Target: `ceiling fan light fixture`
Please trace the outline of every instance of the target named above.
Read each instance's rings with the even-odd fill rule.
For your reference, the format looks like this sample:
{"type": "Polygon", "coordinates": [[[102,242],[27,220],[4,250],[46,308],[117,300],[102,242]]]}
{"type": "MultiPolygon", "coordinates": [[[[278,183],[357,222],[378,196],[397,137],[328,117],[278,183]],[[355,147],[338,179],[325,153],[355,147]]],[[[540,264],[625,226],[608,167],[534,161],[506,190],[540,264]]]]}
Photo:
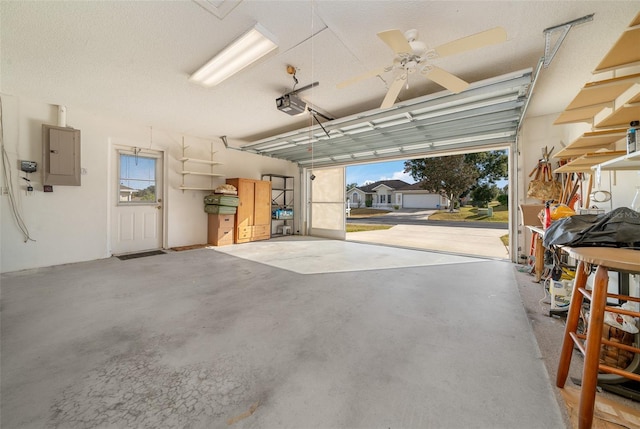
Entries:
{"type": "Polygon", "coordinates": [[[410,45],[412,49],[414,55],[419,56],[421,56],[426,53],[427,49],[427,47],[425,43],[421,41],[415,40],[409,42],[410,45]]]}
{"type": "Polygon", "coordinates": [[[190,76],[189,80],[206,87],[212,87],[218,84],[239,72],[263,57],[278,48],[275,38],[265,29],[260,24],[256,24],[255,26],[219,53],[194,73],[190,76]]]}

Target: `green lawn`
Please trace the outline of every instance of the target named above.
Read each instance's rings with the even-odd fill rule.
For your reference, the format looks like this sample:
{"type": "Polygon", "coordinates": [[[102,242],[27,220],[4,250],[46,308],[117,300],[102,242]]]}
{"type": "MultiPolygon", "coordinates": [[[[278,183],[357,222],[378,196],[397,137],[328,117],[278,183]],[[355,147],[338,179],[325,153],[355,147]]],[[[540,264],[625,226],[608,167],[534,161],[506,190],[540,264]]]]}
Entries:
{"type": "Polygon", "coordinates": [[[383,230],[390,229],[393,225],[383,225],[363,224],[346,224],[346,233],[352,232],[356,232],[376,230],[383,230]]]}
{"type": "Polygon", "coordinates": [[[478,208],[470,206],[465,206],[453,212],[449,212],[448,210],[441,210],[434,213],[433,215],[429,216],[429,220],[463,221],[501,222],[503,223],[507,223],[509,219],[508,211],[508,207],[500,205],[497,203],[490,203],[490,205],[493,209],[493,217],[487,217],[486,213],[478,214],[478,208]]]}
{"type": "Polygon", "coordinates": [[[351,208],[350,214],[349,218],[361,218],[372,217],[382,215],[389,213],[389,210],[384,210],[368,208],[351,208]]]}

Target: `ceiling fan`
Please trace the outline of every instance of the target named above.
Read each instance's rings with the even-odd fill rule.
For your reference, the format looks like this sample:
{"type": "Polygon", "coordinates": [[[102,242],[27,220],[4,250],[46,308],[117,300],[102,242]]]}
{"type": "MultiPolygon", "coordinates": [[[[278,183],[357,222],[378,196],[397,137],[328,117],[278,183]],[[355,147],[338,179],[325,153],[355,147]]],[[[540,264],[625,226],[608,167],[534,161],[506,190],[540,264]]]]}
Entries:
{"type": "Polygon", "coordinates": [[[415,73],[419,73],[454,93],[459,93],[468,87],[469,83],[446,71],[434,65],[429,61],[435,58],[448,56],[503,42],[508,38],[506,32],[501,26],[449,42],[429,50],[424,42],[418,40],[418,33],[416,29],[409,30],[404,33],[397,29],[384,31],[377,34],[379,38],[391,48],[396,54],[392,65],[373,70],[340,83],[336,87],[342,88],[368,78],[388,72],[394,72],[395,76],[380,107],[387,108],[393,105],[403,87],[408,84],[408,76],[415,73]]]}

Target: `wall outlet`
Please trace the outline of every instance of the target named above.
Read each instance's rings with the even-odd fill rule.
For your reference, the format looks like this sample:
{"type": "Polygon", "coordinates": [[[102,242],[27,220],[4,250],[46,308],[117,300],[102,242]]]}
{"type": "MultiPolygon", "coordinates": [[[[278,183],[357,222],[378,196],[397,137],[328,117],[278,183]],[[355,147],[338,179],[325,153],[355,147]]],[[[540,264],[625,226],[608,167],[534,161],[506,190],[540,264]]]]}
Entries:
{"type": "Polygon", "coordinates": [[[2,186],[1,188],[0,186],[1,195],[8,195],[9,191],[8,193],[8,187],[2,186]]]}

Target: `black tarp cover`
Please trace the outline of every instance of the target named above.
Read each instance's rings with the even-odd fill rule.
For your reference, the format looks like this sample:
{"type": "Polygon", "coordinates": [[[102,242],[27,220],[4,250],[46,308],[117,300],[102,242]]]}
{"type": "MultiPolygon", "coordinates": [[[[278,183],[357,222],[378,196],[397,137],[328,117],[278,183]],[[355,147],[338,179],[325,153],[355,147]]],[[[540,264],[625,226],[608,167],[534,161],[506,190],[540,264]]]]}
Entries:
{"type": "Polygon", "coordinates": [[[596,246],[611,247],[630,247],[640,249],[640,213],[626,207],[622,207],[612,210],[611,212],[597,215],[590,214],[586,215],[576,215],[558,220],[552,223],[550,227],[545,231],[543,245],[548,248],[554,245],[564,245],[574,247],[596,246]]]}

